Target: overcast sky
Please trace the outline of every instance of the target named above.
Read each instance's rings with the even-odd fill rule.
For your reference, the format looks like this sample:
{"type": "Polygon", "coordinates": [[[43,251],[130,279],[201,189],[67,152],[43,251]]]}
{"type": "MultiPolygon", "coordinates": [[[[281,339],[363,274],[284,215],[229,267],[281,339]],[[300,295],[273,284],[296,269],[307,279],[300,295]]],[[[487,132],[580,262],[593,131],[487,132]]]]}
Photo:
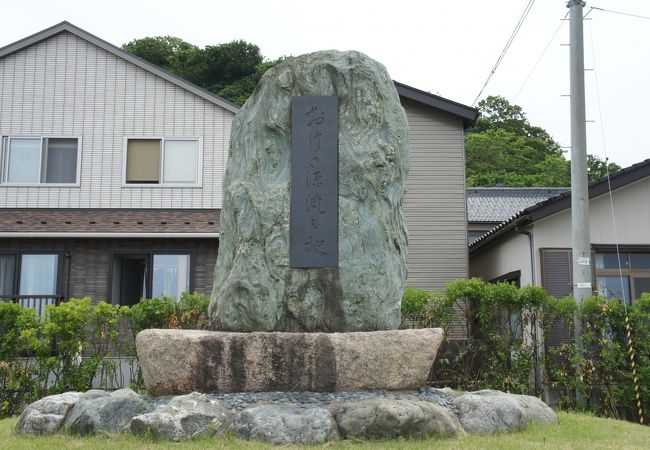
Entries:
{"type": "MultiPolygon", "coordinates": [[[[111,0],[102,2],[63,0],[2,0],[1,47],[64,20],[68,21],[118,46],[135,38],[170,34],[200,46],[242,39],[258,45],[266,57],[273,58],[325,49],[359,50],[382,62],[395,80],[467,105],[473,103],[529,0],[432,0],[428,1],[338,0],[235,0],[225,1],[111,0]]],[[[586,71],[587,105],[588,132],[588,152],[609,158],[625,167],[650,157],[647,129],[650,100],[650,20],[593,10],[585,23],[585,57],[586,71]],[[597,91],[602,109],[602,122],[598,111],[597,91]]],[[[568,21],[560,21],[568,11],[565,0],[537,0],[508,52],[482,96],[500,95],[523,107],[531,123],[546,128],[564,147],[570,145],[569,109],[569,78],[568,21]],[[559,25],[560,29],[534,71],[534,67],[559,25]]],[[[595,0],[586,4],[585,13],[591,6],[650,17],[650,0],[595,0]]]]}

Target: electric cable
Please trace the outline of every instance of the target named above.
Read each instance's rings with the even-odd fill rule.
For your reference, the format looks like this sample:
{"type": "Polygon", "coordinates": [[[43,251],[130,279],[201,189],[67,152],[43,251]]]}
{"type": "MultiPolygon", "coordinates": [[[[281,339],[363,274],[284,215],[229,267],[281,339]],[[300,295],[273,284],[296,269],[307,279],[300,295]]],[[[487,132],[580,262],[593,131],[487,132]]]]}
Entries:
{"type": "Polygon", "coordinates": [[[543,50],[533,67],[530,71],[522,84],[513,99],[514,102],[516,100],[523,89],[538,66],[540,62],[561,28],[563,23],[566,19],[569,14],[568,10],[564,17],[561,21],[543,50]]]}
{"type": "Polygon", "coordinates": [[[591,6],[590,9],[587,14],[593,10],[608,12],[621,15],[638,18],[650,20],[650,16],[638,15],[636,14],[617,11],[602,8],[594,6],[591,6]]]}
{"type": "Polygon", "coordinates": [[[497,69],[511,45],[519,31],[523,23],[531,9],[535,1],[536,0],[529,0],[529,1],[521,15],[510,37],[489,74],[483,86],[473,102],[471,106],[475,105],[497,69]]]}

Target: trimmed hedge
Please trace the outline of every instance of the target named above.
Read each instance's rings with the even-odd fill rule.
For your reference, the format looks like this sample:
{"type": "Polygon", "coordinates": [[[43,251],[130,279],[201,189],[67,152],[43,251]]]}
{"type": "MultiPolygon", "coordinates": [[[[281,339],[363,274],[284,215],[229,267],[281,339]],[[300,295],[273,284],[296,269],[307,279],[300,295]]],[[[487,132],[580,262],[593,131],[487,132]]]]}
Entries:
{"type": "MultiPolygon", "coordinates": [[[[33,308],[24,308],[17,304],[0,302],[0,418],[19,414],[26,405],[44,396],[73,390],[82,391],[90,389],[95,379],[100,379],[100,384],[115,378],[118,364],[112,356],[123,355],[136,359],[133,336],[144,328],[172,328],[201,329],[208,326],[207,310],[210,299],[198,294],[183,293],[178,301],[168,297],[158,297],[142,301],[130,308],[110,305],[104,302],[93,304],[90,298],[74,299],[55,305],[46,306],[44,316],[40,318],[33,308]]],[[[138,370],[131,379],[131,387],[143,390],[141,374],[138,370]]]]}
{"type": "MultiPolygon", "coordinates": [[[[452,324],[464,326],[468,339],[446,343],[439,353],[434,369],[435,380],[442,384],[462,389],[497,389],[521,394],[540,395],[545,388],[558,395],[557,407],[568,410],[587,410],[602,416],[638,420],[634,387],[625,330],[625,308],[619,300],[608,301],[601,297],[586,298],[581,307],[570,297],[556,299],[539,287],[529,286],[520,288],[508,283],[487,283],[478,279],[453,281],[443,292],[427,293],[427,305],[409,316],[409,326],[415,321],[418,326],[449,328],[452,324]],[[548,338],[559,326],[567,327],[572,337],[574,313],[583,320],[582,338],[585,350],[582,354],[574,342],[551,346],[533,331],[538,326],[548,338]],[[585,401],[579,404],[575,402],[576,392],[582,393],[585,401]],[[582,367],[580,375],[575,367],[582,367]]],[[[642,405],[647,415],[650,408],[650,294],[645,294],[626,309],[630,324],[642,405]]],[[[411,309],[420,302],[408,300],[403,307],[411,309]]]]}

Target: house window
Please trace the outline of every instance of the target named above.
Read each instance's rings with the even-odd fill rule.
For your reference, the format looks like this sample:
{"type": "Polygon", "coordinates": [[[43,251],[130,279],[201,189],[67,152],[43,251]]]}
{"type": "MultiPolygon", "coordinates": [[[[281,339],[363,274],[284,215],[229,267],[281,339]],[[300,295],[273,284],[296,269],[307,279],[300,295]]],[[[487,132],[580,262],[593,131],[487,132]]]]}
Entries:
{"type": "Polygon", "coordinates": [[[152,289],[152,297],[164,295],[179,298],[181,293],[189,291],[189,255],[158,254],[153,256],[152,289]]]}
{"type": "Polygon", "coordinates": [[[650,293],[650,252],[623,252],[619,254],[612,252],[597,252],[595,262],[597,289],[600,294],[609,299],[622,299],[629,304],[631,300],[640,298],[643,293],[650,293]]]}
{"type": "Polygon", "coordinates": [[[79,142],[78,138],[64,138],[42,137],[37,138],[5,137],[3,141],[4,155],[4,164],[3,179],[4,183],[29,184],[77,184],[79,142]]]}
{"type": "Polygon", "coordinates": [[[36,253],[18,252],[16,253],[0,253],[0,300],[5,301],[16,301],[23,306],[35,308],[39,314],[43,314],[46,305],[55,303],[58,296],[58,290],[60,274],[59,253],[36,253]]]}
{"type": "Polygon", "coordinates": [[[159,253],[141,252],[118,253],[113,254],[111,290],[111,303],[130,306],[138,302],[142,299],[165,295],[170,297],[177,298],[184,292],[190,291],[190,265],[191,259],[190,254],[180,252],[168,253],[159,253]]]}
{"type": "Polygon", "coordinates": [[[200,183],[200,139],[163,138],[165,139],[128,139],[126,146],[126,166],[125,183],[130,184],[190,185],[196,185],[200,183]]]}
{"type": "Polygon", "coordinates": [[[0,254],[0,296],[6,297],[11,296],[14,292],[14,284],[16,261],[16,255],[12,254],[0,254]]]}

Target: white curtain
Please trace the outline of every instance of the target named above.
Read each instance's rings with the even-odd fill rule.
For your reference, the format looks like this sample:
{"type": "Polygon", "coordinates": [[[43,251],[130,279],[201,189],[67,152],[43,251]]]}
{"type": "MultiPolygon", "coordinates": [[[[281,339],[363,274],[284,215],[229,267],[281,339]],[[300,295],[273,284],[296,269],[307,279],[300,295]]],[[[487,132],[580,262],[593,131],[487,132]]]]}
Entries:
{"type": "Polygon", "coordinates": [[[163,183],[198,183],[197,169],[198,155],[198,141],[194,140],[165,140],[164,147],[163,178],[163,183]]]}
{"type": "Polygon", "coordinates": [[[21,259],[20,282],[19,295],[54,295],[56,290],[58,259],[58,255],[54,254],[23,254],[21,259]]]}
{"type": "Polygon", "coordinates": [[[41,145],[41,139],[25,139],[11,138],[10,143],[8,162],[7,177],[7,182],[26,183],[38,183],[40,179],[41,145]]]}
{"type": "Polygon", "coordinates": [[[153,262],[153,278],[152,297],[163,295],[178,298],[181,293],[189,290],[189,255],[154,255],[153,262]]]}

